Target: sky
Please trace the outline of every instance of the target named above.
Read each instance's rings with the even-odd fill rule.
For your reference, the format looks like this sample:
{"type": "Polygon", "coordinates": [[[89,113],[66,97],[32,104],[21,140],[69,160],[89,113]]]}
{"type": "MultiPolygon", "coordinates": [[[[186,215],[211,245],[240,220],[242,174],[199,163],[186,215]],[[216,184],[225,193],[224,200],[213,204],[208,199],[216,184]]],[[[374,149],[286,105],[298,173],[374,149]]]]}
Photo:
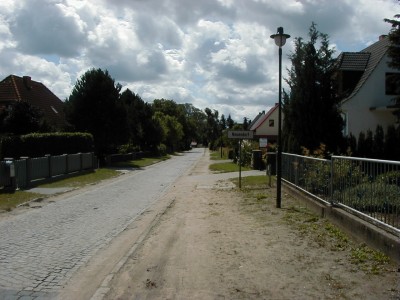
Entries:
{"type": "Polygon", "coordinates": [[[390,31],[390,24],[383,22],[384,18],[391,18],[400,13],[400,2],[395,0],[162,0],[0,0],[0,81],[9,75],[31,76],[32,80],[41,82],[62,100],[67,99],[78,79],[91,68],[107,70],[113,79],[122,85],[122,90],[128,88],[147,102],[161,98],[173,100],[177,103],[189,103],[202,110],[207,107],[240,122],[246,117],[251,120],[261,111],[268,111],[278,100],[278,48],[269,36],[277,32],[277,27],[282,27],[291,37],[283,48],[283,79],[288,75],[286,69],[291,66],[288,56],[294,50],[293,37],[302,37],[306,39],[310,25],[314,22],[320,32],[328,34],[331,45],[336,51],[335,57],[344,51],[360,51],[378,40],[379,36],[390,31]]]}

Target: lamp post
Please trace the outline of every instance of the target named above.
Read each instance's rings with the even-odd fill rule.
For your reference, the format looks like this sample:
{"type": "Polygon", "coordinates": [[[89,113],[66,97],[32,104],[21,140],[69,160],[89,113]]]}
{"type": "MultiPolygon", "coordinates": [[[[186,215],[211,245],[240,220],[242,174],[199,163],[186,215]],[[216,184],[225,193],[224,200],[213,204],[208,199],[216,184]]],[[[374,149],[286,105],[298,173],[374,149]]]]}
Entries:
{"type": "Polygon", "coordinates": [[[282,46],[284,46],[287,38],[290,38],[290,35],[284,33],[283,27],[278,27],[277,33],[270,36],[275,42],[275,43],[279,48],[279,91],[278,122],[278,126],[277,157],[277,192],[276,207],[281,209],[281,188],[282,166],[282,139],[281,128],[282,118],[281,114],[282,106],[282,74],[282,46]]]}

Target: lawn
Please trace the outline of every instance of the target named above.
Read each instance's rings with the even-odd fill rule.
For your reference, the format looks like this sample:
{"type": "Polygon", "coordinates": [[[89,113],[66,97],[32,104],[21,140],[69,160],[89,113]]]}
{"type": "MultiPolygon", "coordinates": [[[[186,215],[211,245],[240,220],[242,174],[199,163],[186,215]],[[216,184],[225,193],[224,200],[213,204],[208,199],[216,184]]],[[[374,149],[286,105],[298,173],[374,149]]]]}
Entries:
{"type": "MultiPolygon", "coordinates": [[[[222,173],[233,172],[238,172],[239,170],[239,165],[236,164],[232,162],[228,162],[226,163],[219,163],[211,164],[209,167],[210,170],[216,172],[222,173]]],[[[241,170],[243,171],[247,171],[252,170],[251,168],[247,167],[242,167],[241,170]]]]}

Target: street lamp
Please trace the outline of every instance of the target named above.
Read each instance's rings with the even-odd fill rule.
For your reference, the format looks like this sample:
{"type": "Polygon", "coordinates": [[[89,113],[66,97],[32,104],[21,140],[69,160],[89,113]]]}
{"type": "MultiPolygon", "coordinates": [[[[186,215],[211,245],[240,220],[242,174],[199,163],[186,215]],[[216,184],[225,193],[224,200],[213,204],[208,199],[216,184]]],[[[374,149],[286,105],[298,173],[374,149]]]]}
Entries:
{"type": "Polygon", "coordinates": [[[278,126],[277,157],[277,192],[276,207],[281,209],[281,188],[282,166],[282,139],[281,128],[282,118],[281,114],[282,104],[282,89],[281,85],[282,77],[282,46],[284,46],[287,38],[290,38],[290,35],[284,33],[283,27],[278,27],[277,33],[270,36],[275,42],[275,43],[279,48],[279,95],[278,126]]]}

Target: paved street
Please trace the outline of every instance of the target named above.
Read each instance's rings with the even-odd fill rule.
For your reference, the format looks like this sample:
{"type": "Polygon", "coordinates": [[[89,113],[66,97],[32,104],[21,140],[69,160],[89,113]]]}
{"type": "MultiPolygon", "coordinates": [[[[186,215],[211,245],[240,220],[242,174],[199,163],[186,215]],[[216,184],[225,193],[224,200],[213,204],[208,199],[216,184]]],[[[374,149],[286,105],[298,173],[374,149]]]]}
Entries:
{"type": "Polygon", "coordinates": [[[0,299],[39,299],[56,298],[59,291],[73,276],[79,268],[87,263],[100,249],[104,248],[147,208],[164,194],[173,182],[190,168],[204,153],[204,149],[195,149],[180,156],[175,156],[170,160],[154,165],[142,170],[134,171],[106,184],[101,184],[83,192],[68,196],[40,208],[32,209],[22,214],[15,215],[0,222],[0,299]]]}

